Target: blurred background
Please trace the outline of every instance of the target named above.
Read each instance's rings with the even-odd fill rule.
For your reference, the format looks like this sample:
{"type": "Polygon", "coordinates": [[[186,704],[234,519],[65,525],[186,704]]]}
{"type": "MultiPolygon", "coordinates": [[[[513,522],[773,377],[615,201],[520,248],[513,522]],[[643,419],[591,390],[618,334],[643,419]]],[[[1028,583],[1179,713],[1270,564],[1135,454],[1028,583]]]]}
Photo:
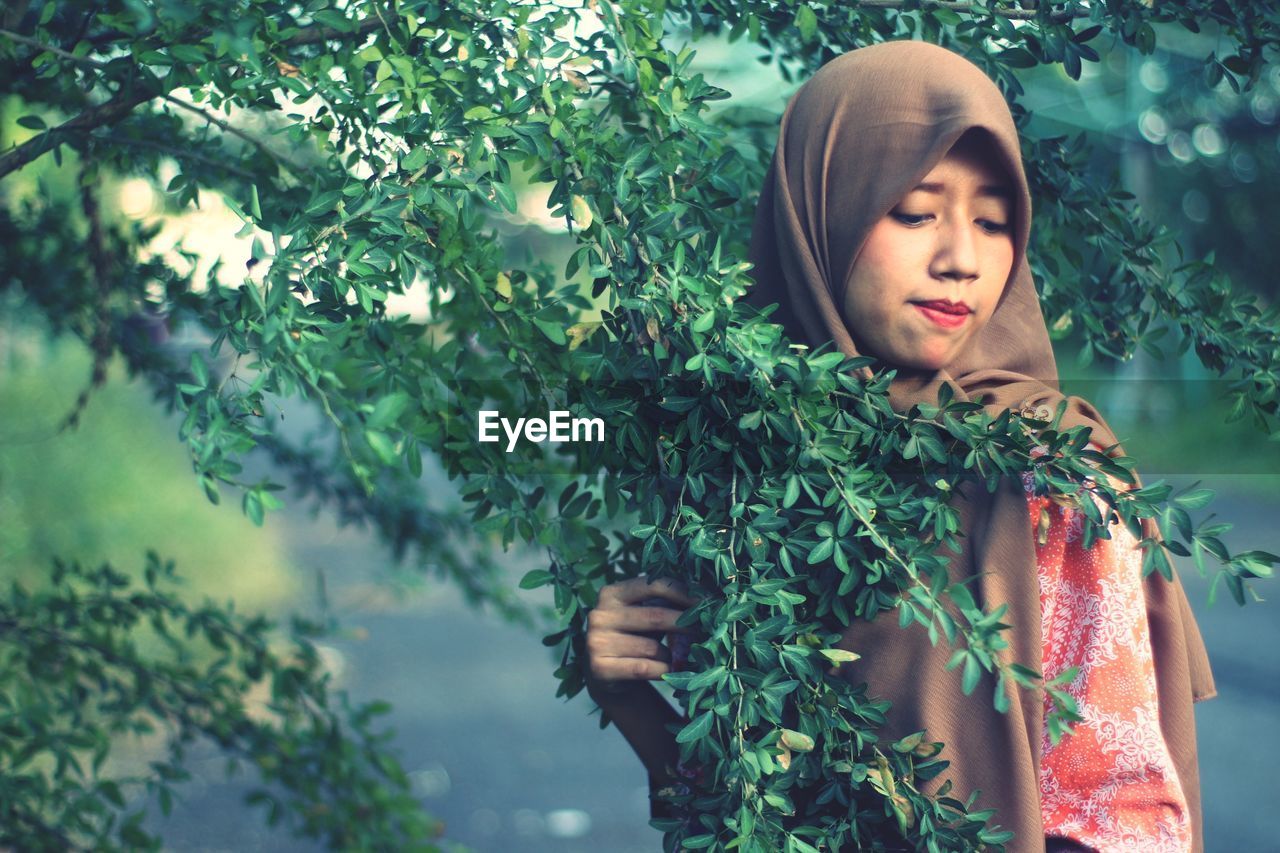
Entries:
{"type": "MultiPolygon", "coordinates": [[[[483,851],[643,851],[659,849],[660,834],[648,826],[647,784],[642,767],[616,730],[602,730],[585,693],[568,702],[554,697],[556,660],[535,633],[466,607],[457,591],[426,579],[425,566],[398,563],[372,535],[289,505],[257,529],[231,501],[213,507],[198,485],[173,421],[116,365],[75,429],[55,434],[54,425],[72,406],[93,358],[83,346],[49,335],[19,294],[5,290],[0,303],[0,580],[38,581],[54,557],[138,568],[148,547],[175,560],[193,598],[234,599],[240,611],[335,615],[343,628],[324,648],[336,684],[359,700],[390,700],[398,750],[428,811],[446,820],[445,837],[483,851]]],[[[1118,45],[1076,82],[1049,68],[1023,76],[1035,131],[1046,136],[1088,131],[1095,143],[1093,166],[1134,193],[1147,217],[1172,229],[1191,258],[1207,255],[1266,304],[1277,298],[1280,246],[1273,223],[1280,212],[1280,65],[1246,95],[1204,84],[1200,60],[1212,47],[1188,32],[1161,30],[1156,54],[1142,57],[1118,45]]],[[[1177,487],[1199,482],[1219,495],[1207,511],[1235,525],[1223,538],[1231,549],[1280,550],[1280,444],[1248,422],[1227,423],[1220,385],[1190,356],[1159,361],[1144,353],[1128,363],[1079,363],[1070,329],[1059,329],[1056,345],[1065,388],[1095,399],[1150,482],[1163,479],[1177,487]]],[[[1186,560],[1178,565],[1208,645],[1221,695],[1196,708],[1208,850],[1274,850],[1274,838],[1256,816],[1273,807],[1269,771],[1280,762],[1280,746],[1265,734],[1280,718],[1280,612],[1269,603],[1239,608],[1225,593],[1210,607],[1208,583],[1186,560]]],[[[242,801],[246,785],[227,779],[213,751],[191,765],[195,775],[170,819],[153,823],[174,850],[308,850],[265,825],[242,801]]],[[[107,215],[159,224],[154,251],[170,253],[180,240],[204,270],[220,257],[247,258],[249,237],[236,238],[242,222],[216,198],[202,194],[198,211],[168,205],[165,184],[130,178],[110,180],[102,195],[107,215]]],[[[758,60],[758,47],[711,38],[699,41],[693,69],[734,94],[724,105],[776,117],[795,87],[758,60]]],[[[517,254],[527,248],[561,266],[572,244],[546,210],[546,187],[527,186],[516,225],[501,223],[517,254]]],[[[75,189],[46,156],[0,184],[0,203],[9,205],[75,189]]],[[[0,148],[31,134],[15,123],[25,108],[11,97],[0,105],[0,148]]],[[[316,414],[293,401],[279,400],[279,417],[300,435],[315,427],[316,414]]],[[[514,550],[502,556],[512,588],[539,556],[514,550]]],[[[169,343],[176,351],[208,346],[198,329],[178,329],[169,343]]],[[[456,486],[428,465],[421,488],[448,497],[456,486]]],[[[412,292],[389,303],[393,314],[420,312],[412,292]]],[[[545,589],[521,594],[531,603],[550,603],[545,589]]],[[[226,265],[227,284],[238,284],[237,264],[226,265]]],[[[147,746],[134,743],[137,760],[145,759],[147,746]]]]}

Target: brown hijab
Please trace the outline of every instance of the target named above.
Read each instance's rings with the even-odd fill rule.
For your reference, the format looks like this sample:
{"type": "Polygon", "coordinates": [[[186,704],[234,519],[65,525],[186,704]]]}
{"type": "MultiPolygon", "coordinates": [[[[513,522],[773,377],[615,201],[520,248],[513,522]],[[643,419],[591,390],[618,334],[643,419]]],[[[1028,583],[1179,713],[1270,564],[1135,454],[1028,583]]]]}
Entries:
{"type": "MultiPolygon", "coordinates": [[[[937,164],[963,133],[984,130],[1014,185],[1014,270],[992,317],[953,364],[935,373],[900,370],[889,392],[892,405],[901,412],[918,402],[935,402],[940,382],[950,382],[958,399],[981,401],[991,413],[1068,401],[1062,428],[1087,425],[1103,448],[1118,445],[1113,433],[1089,402],[1059,393],[1056,366],[1026,258],[1031,206],[1016,128],[1002,94],[977,66],[956,54],[926,42],[896,41],[853,50],[827,63],[795,93],[783,114],[778,142],[760,197],[749,252],[756,284],[749,301],[758,306],[781,304],[774,317],[794,341],[816,346],[831,340],[845,354],[858,356],[858,347],[840,311],[851,268],[871,228],[937,164]]],[[[949,777],[959,800],[980,789],[975,808],[996,808],[994,822],[1016,833],[1010,851],[1044,850],[1038,783],[1043,717],[1043,695],[1009,685],[1010,710],[1004,715],[993,709],[991,676],[968,697],[959,688],[959,671],[944,670],[951,651],[945,642],[932,646],[922,625],[899,629],[896,619],[880,618],[848,627],[839,645],[863,655],[840,670],[844,678],[869,684],[871,695],[893,700],[885,732],[890,740],[926,728],[931,740],[943,740],[950,767],[925,787],[931,790],[949,777]]],[[[1033,537],[1020,478],[1005,478],[994,494],[980,487],[962,489],[959,504],[963,551],[949,562],[953,580],[979,575],[971,586],[980,605],[989,610],[1008,603],[1008,658],[1040,670],[1042,660],[1040,608],[1033,537]]],[[[1168,582],[1155,572],[1143,582],[1156,670],[1161,726],[1190,807],[1196,850],[1203,850],[1193,702],[1216,694],[1206,652],[1179,580],[1168,582]]],[[[1146,535],[1159,532],[1148,522],[1146,535]]]]}

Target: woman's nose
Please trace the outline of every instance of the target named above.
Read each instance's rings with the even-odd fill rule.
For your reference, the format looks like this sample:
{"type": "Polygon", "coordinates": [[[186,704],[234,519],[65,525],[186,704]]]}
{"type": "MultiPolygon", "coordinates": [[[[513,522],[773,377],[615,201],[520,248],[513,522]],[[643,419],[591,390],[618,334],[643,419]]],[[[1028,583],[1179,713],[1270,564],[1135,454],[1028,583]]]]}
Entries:
{"type": "Polygon", "coordinates": [[[937,242],[933,262],[933,273],[935,277],[962,280],[974,280],[980,275],[976,241],[970,225],[967,221],[953,221],[942,226],[937,232],[937,242]]]}

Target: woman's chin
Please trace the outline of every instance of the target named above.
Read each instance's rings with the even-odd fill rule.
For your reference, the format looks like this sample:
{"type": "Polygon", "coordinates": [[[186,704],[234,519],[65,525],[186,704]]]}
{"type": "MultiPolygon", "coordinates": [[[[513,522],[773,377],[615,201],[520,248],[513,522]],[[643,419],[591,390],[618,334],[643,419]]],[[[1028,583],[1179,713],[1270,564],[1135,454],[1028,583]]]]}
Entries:
{"type": "Polygon", "coordinates": [[[944,368],[948,365],[954,356],[949,348],[946,352],[931,352],[914,354],[911,358],[905,359],[901,362],[905,368],[917,371],[928,372],[935,372],[944,368]]]}
{"type": "Polygon", "coordinates": [[[926,345],[889,347],[882,350],[864,346],[859,351],[869,355],[881,362],[881,367],[885,369],[897,369],[900,373],[915,372],[935,372],[944,368],[955,358],[958,347],[949,344],[935,345],[936,341],[926,345]]]}

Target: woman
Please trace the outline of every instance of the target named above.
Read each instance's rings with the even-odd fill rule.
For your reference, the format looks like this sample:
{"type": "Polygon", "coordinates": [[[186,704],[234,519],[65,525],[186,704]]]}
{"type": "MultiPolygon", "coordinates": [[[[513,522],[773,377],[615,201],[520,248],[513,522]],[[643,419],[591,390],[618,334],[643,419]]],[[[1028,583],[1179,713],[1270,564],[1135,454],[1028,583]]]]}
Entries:
{"type": "MultiPolygon", "coordinates": [[[[751,243],[755,305],[781,304],[774,317],[795,341],[815,346],[831,340],[846,355],[867,354],[898,371],[889,396],[896,410],[936,400],[940,383],[950,382],[958,399],[979,400],[993,413],[1009,409],[1044,415],[1064,399],[1025,255],[1030,227],[1030,199],[1014,123],[1000,91],[976,66],[950,51],[921,42],[893,42],[855,50],[828,63],[793,96],[783,116],[777,147],[759,202],[751,243]]],[[[963,697],[957,672],[946,671],[948,644],[931,645],[923,628],[882,618],[847,629],[839,645],[863,656],[840,673],[893,703],[885,732],[892,739],[924,728],[952,763],[931,785],[950,779],[959,800],[979,790],[975,808],[996,808],[995,822],[1016,834],[1008,849],[1202,850],[1193,702],[1215,695],[1208,660],[1180,583],[1142,577],[1136,542],[1121,526],[1087,552],[1073,533],[1080,519],[1028,490],[1028,481],[1004,481],[993,495],[973,487],[958,489],[963,551],[949,563],[953,579],[969,578],[979,604],[989,610],[1008,603],[1009,657],[1052,676],[1073,665],[1081,671],[1070,687],[1085,718],[1074,734],[1052,747],[1044,729],[1044,698],[1010,685],[1008,714],[992,709],[992,682],[963,697]]],[[[676,583],[633,580],[606,587],[589,619],[590,691],[644,759],[654,785],[671,781],[679,751],[663,724],[681,719],[647,681],[669,670],[670,651],[642,632],[674,629],[680,609],[693,603],[676,583]],[[667,607],[642,606],[656,594],[667,607]]],[[[1062,427],[1089,426],[1096,446],[1111,449],[1116,439],[1097,411],[1079,398],[1068,398],[1062,427]]]]}

